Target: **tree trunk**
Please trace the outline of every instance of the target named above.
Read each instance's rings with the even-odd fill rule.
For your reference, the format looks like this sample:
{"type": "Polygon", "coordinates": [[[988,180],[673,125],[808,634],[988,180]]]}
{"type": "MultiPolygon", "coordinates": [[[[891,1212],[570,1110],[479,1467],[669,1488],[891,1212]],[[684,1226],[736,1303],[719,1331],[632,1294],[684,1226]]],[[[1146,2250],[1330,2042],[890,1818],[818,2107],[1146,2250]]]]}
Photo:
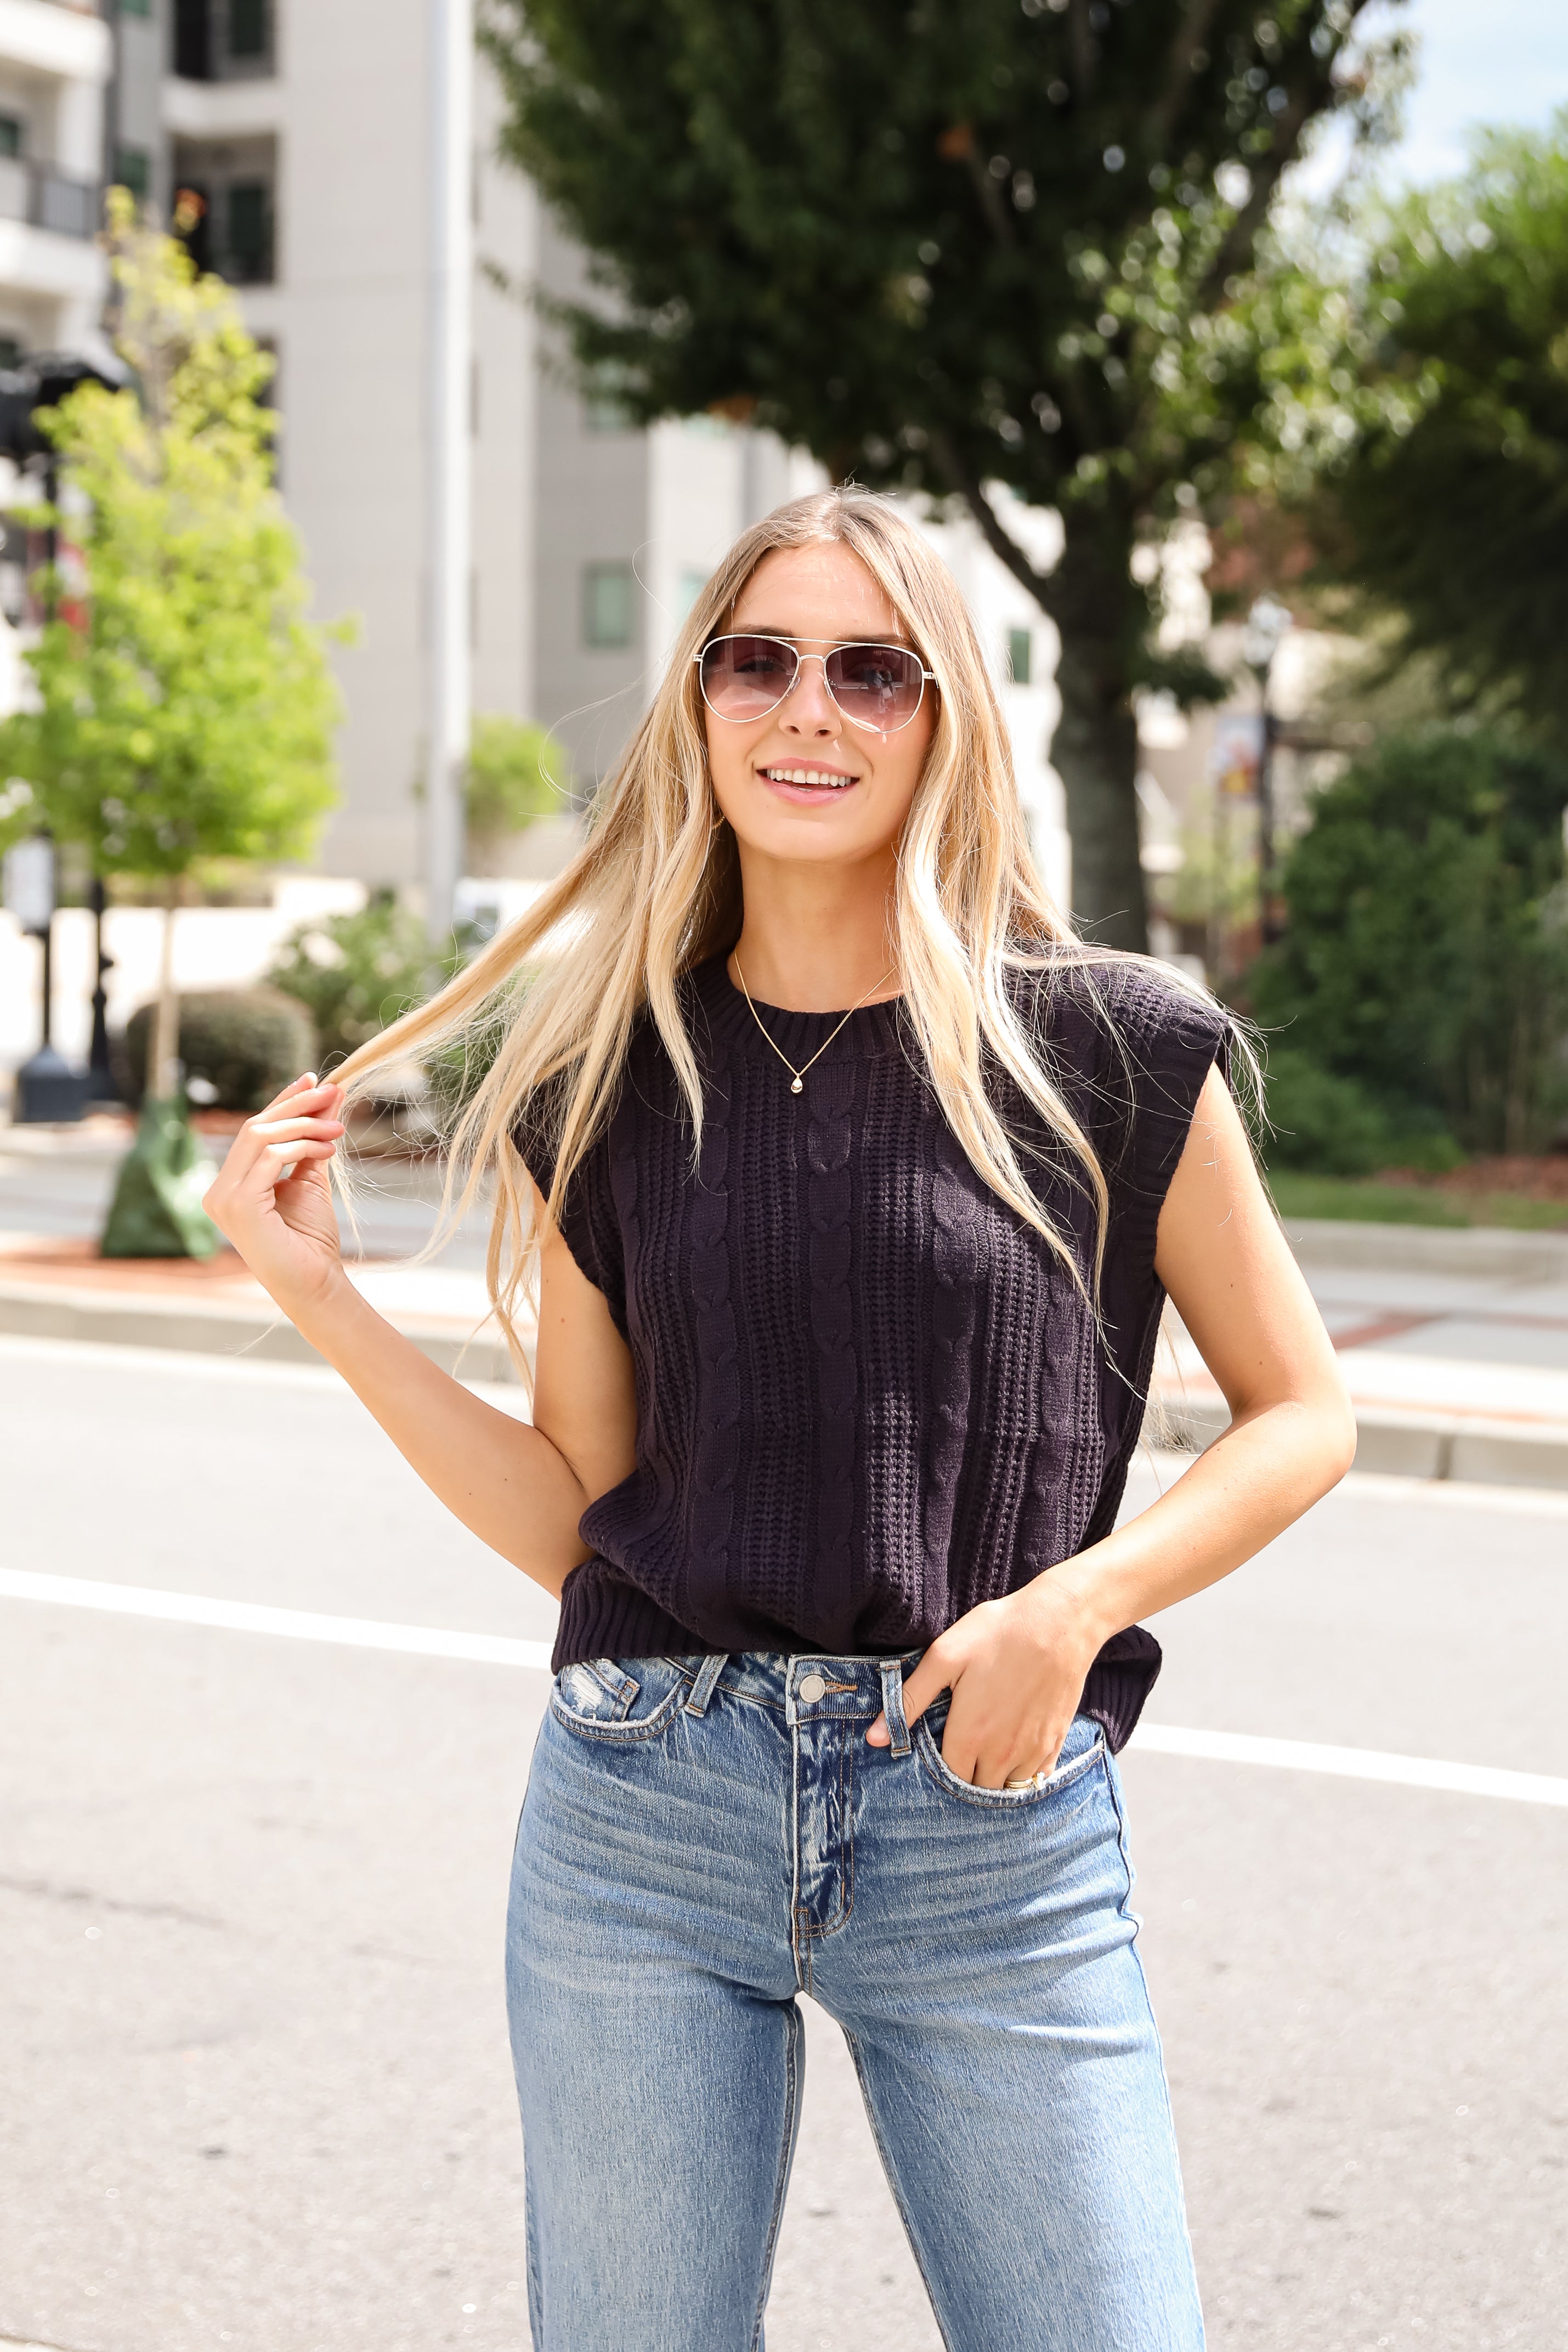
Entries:
{"type": "Polygon", "coordinates": [[[145,1087],[147,1099],[159,1102],[172,1100],[178,1091],[179,1009],[173,972],[173,940],[175,918],[182,894],[181,877],[172,877],[167,880],[156,1014],[151,1027],[145,1087]]]}
{"type": "Polygon", "coordinates": [[[1147,909],[1140,853],[1136,785],[1138,746],[1128,657],[1142,614],[1133,607],[1140,593],[1130,575],[1131,542],[1099,518],[1077,522],[1064,516],[1067,536],[1061,562],[1051,578],[1052,611],[1061,638],[1057,680],[1062,709],[1050,753],[1065,788],[1067,823],[1072,851],[1072,909],[1081,929],[1102,944],[1144,952],[1147,950],[1147,909]]]}

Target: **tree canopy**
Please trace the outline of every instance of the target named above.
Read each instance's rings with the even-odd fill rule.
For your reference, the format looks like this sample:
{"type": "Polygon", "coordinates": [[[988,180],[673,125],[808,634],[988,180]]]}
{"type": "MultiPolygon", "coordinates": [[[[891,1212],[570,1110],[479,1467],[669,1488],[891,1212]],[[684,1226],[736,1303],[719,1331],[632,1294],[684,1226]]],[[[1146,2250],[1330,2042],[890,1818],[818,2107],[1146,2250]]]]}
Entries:
{"type": "Polygon", "coordinates": [[[1270,348],[1255,335],[1245,300],[1270,201],[1313,119],[1340,107],[1376,121],[1376,77],[1350,68],[1359,0],[761,0],[742,10],[705,0],[491,0],[486,38],[509,97],[504,142],[592,256],[593,298],[556,308],[583,366],[598,370],[638,418],[715,409],[811,449],[835,476],[963,502],[997,553],[1058,625],[1063,709],[1052,753],[1066,785],[1077,909],[1106,937],[1141,946],[1145,920],[1136,829],[1134,693],[1139,685],[1213,686],[1159,643],[1158,565],[1133,567],[1136,549],[1217,485],[1271,393],[1270,348]],[[1030,562],[994,486],[1061,514],[1065,551],[1048,575],[1030,562]]]}
{"type": "Polygon", "coordinates": [[[1340,1079],[1355,1081],[1407,1124],[1424,1114],[1448,1127],[1468,1150],[1521,1151],[1542,1147],[1568,1097],[1560,1046],[1568,1008],[1568,929],[1563,823],[1568,798],[1568,766],[1543,752],[1497,736],[1448,730],[1389,739],[1315,798],[1310,827],[1291,850],[1282,877],[1288,930],[1251,973],[1254,1011],[1282,1048],[1340,1079]]]}
{"type": "Polygon", "coordinates": [[[204,857],[273,858],[300,852],[335,795],[330,744],[340,706],[320,630],[309,623],[298,541],[273,488],[272,419],[259,399],[273,365],[245,331],[229,290],[216,278],[198,276],[181,243],[138,223],[130,198],[115,191],[110,215],[118,349],[134,371],[134,386],[115,392],[87,383],[40,418],[65,476],[64,534],[75,543],[82,576],[63,566],[41,585],[48,618],[27,658],[37,701],[0,729],[0,765],[33,786],[34,806],[58,837],[82,844],[98,872],[176,878],[204,857]]]}
{"type": "Polygon", "coordinates": [[[1403,651],[1438,656],[1432,672],[1455,705],[1509,709],[1562,740],[1568,715],[1568,110],[1545,134],[1490,131],[1477,141],[1470,169],[1460,180],[1408,198],[1369,225],[1369,261],[1357,297],[1360,427],[1328,470],[1316,523],[1330,570],[1397,620],[1403,651]]]}

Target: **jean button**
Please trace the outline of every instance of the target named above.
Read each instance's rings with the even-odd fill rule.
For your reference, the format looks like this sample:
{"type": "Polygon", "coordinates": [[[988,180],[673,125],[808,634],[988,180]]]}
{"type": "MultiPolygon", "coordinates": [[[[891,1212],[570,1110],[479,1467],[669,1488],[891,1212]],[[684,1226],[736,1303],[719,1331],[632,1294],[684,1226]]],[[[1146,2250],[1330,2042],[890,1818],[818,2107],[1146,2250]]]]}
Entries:
{"type": "Polygon", "coordinates": [[[802,1702],[812,1706],[824,1696],[827,1687],[825,1680],[821,1675],[813,1672],[804,1675],[798,1686],[798,1696],[802,1702]]]}

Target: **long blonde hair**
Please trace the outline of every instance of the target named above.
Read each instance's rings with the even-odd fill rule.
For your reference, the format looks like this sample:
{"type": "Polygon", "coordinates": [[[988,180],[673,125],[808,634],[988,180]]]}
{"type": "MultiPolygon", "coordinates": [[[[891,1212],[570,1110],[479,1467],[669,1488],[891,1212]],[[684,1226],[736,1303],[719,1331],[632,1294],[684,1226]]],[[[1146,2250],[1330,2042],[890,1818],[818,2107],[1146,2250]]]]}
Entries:
{"type": "Polygon", "coordinates": [[[1004,984],[1009,967],[1118,961],[1080,940],[1038,877],[1016,789],[1008,731],[970,616],[954,578],[921,532],[889,500],[850,487],[796,499],[743,532],[715,572],[679,631],[664,675],[632,741],[595,797],[585,845],[556,881],[437,995],[353,1054],[335,1075],[351,1100],[366,1094],[378,1069],[457,1045],[494,1055],[452,1134],[443,1225],[465,1213],[488,1172],[496,1188],[486,1276],[497,1313],[519,1370],[528,1373],[514,1322],[519,1294],[537,1255],[529,1186],[513,1132],[537,1091],[556,1080],[555,1164],[547,1213],[557,1219],[570,1175],[607,1121],[633,1028],[645,1011],[656,1026],[689,1108],[695,1151],[704,1125],[703,1081],[682,1013],[682,975],[734,943],[742,927],[737,846],[714,800],[695,656],[725,625],[753,572],[773,551],[836,541],[855,553],[873,576],[936,680],[936,727],[899,845],[890,924],[906,1023],[942,1112],[977,1174],[1084,1280],[1069,1244],[1042,1212],[985,1083],[987,1067],[1009,1076],[1092,1199],[1102,1244],[1107,1212],[1106,1181],[1092,1144],[1056,1086],[1004,984]]]}

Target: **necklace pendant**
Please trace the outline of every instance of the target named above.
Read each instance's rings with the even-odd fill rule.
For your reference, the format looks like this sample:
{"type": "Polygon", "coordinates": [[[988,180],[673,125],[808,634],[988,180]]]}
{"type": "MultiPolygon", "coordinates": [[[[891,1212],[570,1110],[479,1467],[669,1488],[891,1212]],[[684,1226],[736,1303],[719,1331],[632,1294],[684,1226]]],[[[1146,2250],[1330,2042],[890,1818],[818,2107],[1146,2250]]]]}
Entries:
{"type": "Polygon", "coordinates": [[[796,1076],[792,1080],[790,1090],[793,1095],[800,1095],[803,1090],[803,1080],[800,1076],[796,1076]]]}

